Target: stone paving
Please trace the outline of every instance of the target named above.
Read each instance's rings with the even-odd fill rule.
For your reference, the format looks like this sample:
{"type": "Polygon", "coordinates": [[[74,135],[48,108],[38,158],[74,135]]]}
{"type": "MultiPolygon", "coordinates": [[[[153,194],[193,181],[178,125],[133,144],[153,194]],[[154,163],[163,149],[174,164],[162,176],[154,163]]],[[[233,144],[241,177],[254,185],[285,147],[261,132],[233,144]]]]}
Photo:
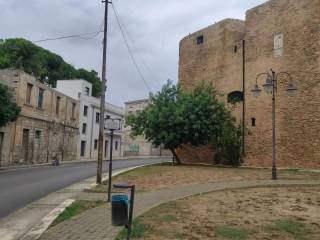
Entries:
{"type": "MultiPolygon", "coordinates": [[[[282,181],[284,180],[274,181],[269,180],[263,181],[251,181],[229,182],[215,182],[195,185],[181,186],[165,190],[145,193],[139,193],[136,195],[134,212],[135,218],[154,207],[158,206],[159,204],[193,195],[214,191],[242,188],[263,187],[276,187],[299,186],[309,186],[320,185],[320,180],[314,181],[282,181]]],[[[97,208],[86,211],[50,229],[42,235],[41,240],[106,240],[113,240],[114,238],[122,228],[111,226],[111,215],[110,204],[108,204],[97,208]]],[[[84,194],[79,198],[85,200],[94,199],[106,199],[106,194],[102,194],[82,193],[84,194]]]]}

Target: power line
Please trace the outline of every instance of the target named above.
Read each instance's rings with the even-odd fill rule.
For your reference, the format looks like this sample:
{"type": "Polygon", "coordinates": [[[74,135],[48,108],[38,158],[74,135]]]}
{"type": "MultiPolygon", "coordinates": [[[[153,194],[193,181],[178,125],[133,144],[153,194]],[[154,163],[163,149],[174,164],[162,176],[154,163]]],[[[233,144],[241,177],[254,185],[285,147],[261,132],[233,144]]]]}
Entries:
{"type": "Polygon", "coordinates": [[[99,27],[99,30],[95,32],[86,33],[71,35],[57,37],[51,38],[47,38],[39,40],[33,41],[35,43],[50,41],[52,41],[64,39],[75,38],[79,38],[85,40],[89,40],[93,39],[99,35],[99,34],[103,32],[103,20],[99,27]],[[93,35],[94,36],[87,37],[85,37],[89,35],[93,35]]]}
{"type": "MultiPolygon", "coordinates": [[[[117,11],[117,6],[116,8],[115,3],[113,3],[114,10],[116,13],[119,19],[119,23],[120,22],[125,33],[127,37],[131,42],[134,47],[135,45],[133,39],[131,38],[125,26],[124,22],[121,17],[118,10],[117,11]]],[[[148,71],[151,74],[153,78],[158,78],[153,72],[149,66],[146,62],[142,55],[138,52],[137,53],[138,57],[139,56],[142,63],[148,71]]]]}
{"type": "Polygon", "coordinates": [[[130,56],[132,60],[137,71],[145,85],[152,94],[152,91],[149,85],[143,75],[142,72],[139,67],[136,60],[134,55],[132,51],[128,42],[127,36],[126,36],[123,28],[120,22],[119,17],[115,8],[113,4],[111,4],[113,10],[116,18],[116,20],[122,35],[127,48],[130,56]]]}

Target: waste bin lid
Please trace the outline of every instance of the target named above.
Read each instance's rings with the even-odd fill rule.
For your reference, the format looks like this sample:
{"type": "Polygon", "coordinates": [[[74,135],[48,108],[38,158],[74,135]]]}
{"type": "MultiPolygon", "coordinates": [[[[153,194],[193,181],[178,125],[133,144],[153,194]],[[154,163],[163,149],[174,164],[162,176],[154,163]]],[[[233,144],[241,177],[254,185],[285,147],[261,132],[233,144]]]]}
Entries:
{"type": "Polygon", "coordinates": [[[128,195],[113,195],[112,198],[112,202],[120,202],[124,201],[124,202],[128,203],[128,195]]]}

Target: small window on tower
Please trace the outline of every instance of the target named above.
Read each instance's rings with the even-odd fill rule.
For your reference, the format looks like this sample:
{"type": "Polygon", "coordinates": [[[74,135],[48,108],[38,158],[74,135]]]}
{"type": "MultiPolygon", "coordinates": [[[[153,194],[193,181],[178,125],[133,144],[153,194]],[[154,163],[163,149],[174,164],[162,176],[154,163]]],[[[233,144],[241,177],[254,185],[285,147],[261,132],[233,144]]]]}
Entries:
{"type": "Polygon", "coordinates": [[[236,44],[234,47],[234,53],[237,53],[238,49],[238,46],[236,44]]]}
{"type": "Polygon", "coordinates": [[[198,45],[203,43],[204,41],[204,36],[202,35],[200,36],[198,36],[197,39],[197,43],[198,45]]]}
{"type": "Polygon", "coordinates": [[[254,127],[256,126],[256,118],[251,118],[253,128],[254,127]]]}

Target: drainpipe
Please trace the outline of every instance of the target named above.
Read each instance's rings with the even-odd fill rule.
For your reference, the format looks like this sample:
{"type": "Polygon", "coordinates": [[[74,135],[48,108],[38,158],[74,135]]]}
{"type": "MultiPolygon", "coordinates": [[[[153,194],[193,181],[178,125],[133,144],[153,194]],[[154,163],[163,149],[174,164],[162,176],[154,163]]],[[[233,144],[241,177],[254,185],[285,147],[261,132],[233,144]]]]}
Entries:
{"type": "Polygon", "coordinates": [[[68,103],[68,99],[66,96],[66,100],[65,115],[64,123],[63,126],[64,124],[63,128],[64,128],[63,132],[62,151],[62,161],[64,161],[64,150],[66,130],[66,126],[67,112],[68,103]]]}
{"type": "Polygon", "coordinates": [[[49,150],[50,140],[52,125],[53,121],[53,101],[54,101],[53,97],[53,93],[54,93],[51,88],[51,105],[50,116],[48,131],[47,147],[47,155],[46,160],[48,164],[49,160],[49,152],[50,154],[49,150]]]}
{"type": "MultiPolygon", "coordinates": [[[[94,106],[92,105],[91,104],[92,110],[91,126],[90,141],[90,159],[92,159],[92,144],[93,132],[94,116],[94,106]]],[[[100,122],[101,120],[102,118],[100,113],[100,115],[100,122]]]]}

